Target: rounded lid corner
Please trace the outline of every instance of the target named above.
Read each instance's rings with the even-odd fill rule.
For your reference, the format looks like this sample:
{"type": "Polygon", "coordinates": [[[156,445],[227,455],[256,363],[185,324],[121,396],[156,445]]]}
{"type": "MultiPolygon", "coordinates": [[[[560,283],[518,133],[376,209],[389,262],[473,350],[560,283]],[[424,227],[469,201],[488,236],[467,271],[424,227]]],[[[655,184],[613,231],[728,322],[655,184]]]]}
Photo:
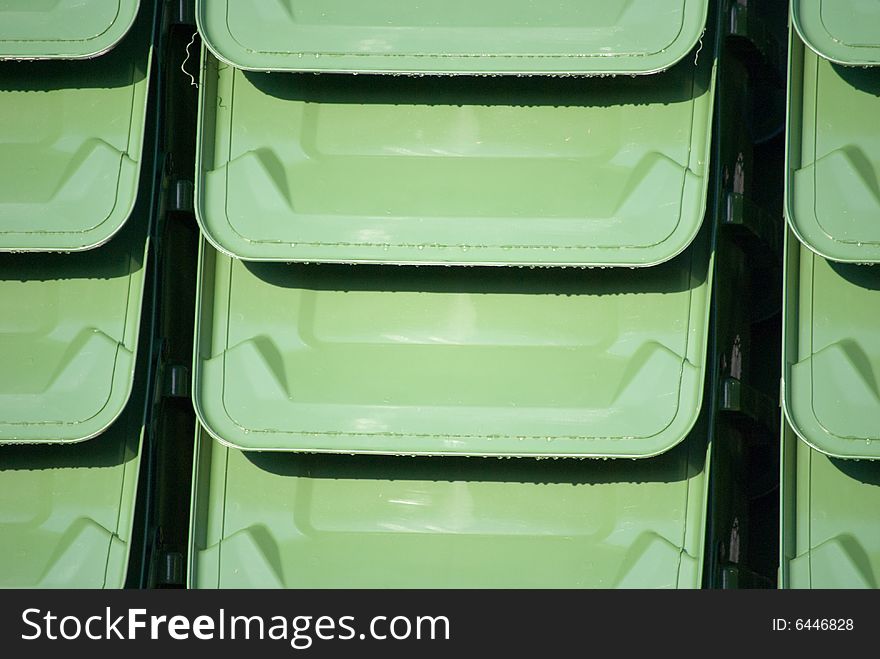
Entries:
{"type": "Polygon", "coordinates": [[[857,0],[792,0],[792,23],[799,36],[811,50],[829,61],[847,66],[880,66],[880,7],[876,3],[857,0]]]}
{"type": "Polygon", "coordinates": [[[703,35],[708,15],[708,0],[566,0],[552,6],[523,0],[490,3],[477,7],[463,0],[437,5],[416,5],[390,0],[369,7],[361,3],[320,3],[310,0],[265,3],[257,0],[197,0],[196,21],[206,43],[219,59],[244,70],[259,71],[426,74],[511,74],[646,75],[669,69],[691,52],[703,35]]]}
{"type": "Polygon", "coordinates": [[[113,49],[123,40],[137,20],[140,9],[140,0],[94,0],[78,3],[35,3],[31,0],[9,0],[0,7],[0,60],[41,60],[45,59],[78,60],[100,57],[113,49]]]}

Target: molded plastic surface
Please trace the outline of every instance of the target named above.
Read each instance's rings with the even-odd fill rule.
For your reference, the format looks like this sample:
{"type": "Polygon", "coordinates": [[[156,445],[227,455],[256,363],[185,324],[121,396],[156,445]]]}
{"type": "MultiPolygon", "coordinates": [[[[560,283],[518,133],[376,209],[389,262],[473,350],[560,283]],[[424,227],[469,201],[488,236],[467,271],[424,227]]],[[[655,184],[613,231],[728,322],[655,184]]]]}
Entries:
{"type": "Polygon", "coordinates": [[[142,306],[148,217],[137,217],[118,236],[96,251],[73,254],[0,254],[0,299],[3,307],[0,326],[0,443],[76,442],[94,437],[108,427],[124,409],[131,391],[142,306]]]}
{"type": "Polygon", "coordinates": [[[880,65],[880,4],[875,0],[792,0],[792,21],[799,34],[809,47],[827,59],[843,64],[865,66],[880,65]]]}
{"type": "Polygon", "coordinates": [[[484,73],[651,73],[670,67],[693,49],[703,32],[707,17],[707,0],[558,0],[552,3],[523,0],[486,1],[452,0],[434,3],[395,0],[197,0],[197,20],[202,37],[219,58],[239,68],[256,70],[479,74],[484,73]]]}
{"type": "Polygon", "coordinates": [[[126,35],[136,18],[140,2],[136,0],[0,0],[0,59],[45,59],[49,58],[76,59],[88,58],[100,55],[111,49],[126,35]]]}
{"type": "Polygon", "coordinates": [[[249,263],[226,257],[203,243],[194,387],[195,406],[203,423],[216,436],[238,448],[256,450],[424,454],[647,457],[661,453],[682,441],[698,416],[703,390],[710,282],[710,232],[706,229],[685,254],[656,268],[639,270],[390,268],[386,267],[249,263]]]}
{"type": "Polygon", "coordinates": [[[790,225],[800,239],[818,253],[830,259],[845,262],[880,262],[880,133],[877,129],[877,119],[880,115],[880,69],[847,68],[831,63],[805,48],[798,37],[793,35],[791,44],[786,201],[786,211],[790,225]]]}
{"type": "Polygon", "coordinates": [[[61,446],[0,446],[0,587],[25,588],[122,588],[126,581],[137,491],[144,416],[143,391],[133,398],[123,416],[98,438],[81,444],[61,446]]]}
{"type": "Polygon", "coordinates": [[[880,463],[835,459],[811,448],[786,427],[783,443],[782,482],[782,553],[781,586],[788,588],[866,588],[877,589],[880,585],[880,526],[876,523],[880,512],[880,463]]]}
{"type": "Polygon", "coordinates": [[[75,251],[99,246],[117,232],[133,211],[139,183],[144,139],[150,66],[152,11],[145,11],[130,35],[107,55],[89,61],[0,62],[0,251],[75,251]]]}
{"type": "Polygon", "coordinates": [[[880,458],[880,387],[876,375],[880,369],[880,268],[836,263],[816,255],[789,235],[787,246],[786,282],[785,287],[784,399],[786,415],[795,430],[808,444],[829,455],[848,458],[880,458]]]}
{"type": "Polygon", "coordinates": [[[220,250],[247,260],[395,263],[583,265],[654,265],[682,252],[698,232],[705,212],[714,82],[713,46],[710,39],[696,66],[691,58],[663,74],[639,79],[448,78],[288,75],[244,72],[222,64],[205,52],[201,91],[198,216],[206,236],[220,250]]]}
{"type": "Polygon", "coordinates": [[[696,434],[665,455],[645,461],[558,461],[273,454],[245,453],[222,445],[203,432],[198,435],[190,540],[190,586],[202,588],[501,587],[666,587],[695,588],[701,585],[706,505],[706,441],[696,434]]]}

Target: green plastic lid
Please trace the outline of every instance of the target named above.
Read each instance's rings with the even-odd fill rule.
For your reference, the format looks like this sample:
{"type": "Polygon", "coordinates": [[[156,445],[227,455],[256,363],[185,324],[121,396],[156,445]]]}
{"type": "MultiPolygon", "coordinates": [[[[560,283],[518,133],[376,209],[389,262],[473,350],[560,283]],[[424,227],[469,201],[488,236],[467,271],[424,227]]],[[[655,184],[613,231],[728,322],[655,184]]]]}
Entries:
{"type": "Polygon", "coordinates": [[[92,438],[106,429],[122,413],[131,391],[142,305],[148,218],[145,211],[109,243],[95,251],[72,254],[0,254],[0,298],[3,302],[3,312],[0,316],[0,361],[5,376],[0,380],[0,443],[74,442],[92,438]]]}
{"type": "Polygon", "coordinates": [[[0,251],[75,251],[94,247],[108,240],[128,218],[134,206],[141,170],[150,68],[152,14],[146,10],[128,37],[108,55],[88,61],[0,62],[0,251]]]}
{"type": "Polygon", "coordinates": [[[799,38],[793,35],[791,51],[787,161],[786,211],[790,225],[800,239],[816,252],[829,259],[845,262],[880,262],[880,185],[876,174],[880,171],[880,133],[877,129],[877,119],[880,115],[880,69],[855,69],[836,65],[805,48],[799,38]]]}
{"type": "Polygon", "coordinates": [[[517,73],[646,74],[668,68],[684,57],[697,44],[707,21],[708,0],[561,0],[552,3],[518,0],[419,2],[401,0],[197,0],[197,22],[204,41],[219,58],[238,68],[267,71],[318,71],[386,73],[511,74],[517,73]]]}
{"type": "Polygon", "coordinates": [[[0,0],[0,59],[83,59],[101,55],[115,46],[128,32],[136,18],[140,0],[0,0]]]}
{"type": "Polygon", "coordinates": [[[206,53],[201,92],[198,217],[207,238],[221,251],[248,260],[348,262],[419,264],[653,265],[679,255],[697,234],[705,212],[715,66],[710,43],[695,67],[693,58],[650,78],[430,78],[248,73],[222,64],[206,53]]]}
{"type": "Polygon", "coordinates": [[[815,254],[789,235],[787,244],[786,285],[785,289],[784,402],[788,419],[797,433],[811,446],[831,456],[849,458],[880,458],[880,386],[875,375],[880,369],[880,269],[872,267],[835,263],[815,254]]]}
{"type": "Polygon", "coordinates": [[[200,588],[481,588],[485,587],[554,588],[699,588],[704,554],[707,479],[705,435],[693,434],[686,442],[662,456],[646,461],[559,461],[311,455],[247,453],[227,448],[202,432],[198,435],[190,539],[189,586],[200,588]]]}
{"type": "Polygon", "coordinates": [[[685,255],[656,268],[639,270],[400,268],[246,263],[202,247],[194,395],[197,412],[207,429],[230,446],[250,450],[399,454],[650,457],[681,443],[699,414],[703,389],[709,295],[710,256],[707,229],[685,255]]]}
{"type": "MultiPolygon", "coordinates": [[[[123,588],[127,578],[135,511],[144,422],[144,389],[142,385],[118,421],[99,437],[89,442],[59,446],[41,445],[0,446],[0,559],[0,588],[123,588]]],[[[51,433],[46,439],[53,442],[51,433]]]]}
{"type": "Polygon", "coordinates": [[[798,33],[810,48],[828,60],[847,65],[867,66],[880,65],[880,4],[875,0],[792,0],[792,22],[798,33]]]}
{"type": "Polygon", "coordinates": [[[796,437],[794,432],[785,424],[783,442],[781,519],[782,526],[780,585],[785,588],[806,589],[880,588],[880,526],[876,523],[880,514],[880,464],[872,461],[839,460],[817,451],[796,437]]]}

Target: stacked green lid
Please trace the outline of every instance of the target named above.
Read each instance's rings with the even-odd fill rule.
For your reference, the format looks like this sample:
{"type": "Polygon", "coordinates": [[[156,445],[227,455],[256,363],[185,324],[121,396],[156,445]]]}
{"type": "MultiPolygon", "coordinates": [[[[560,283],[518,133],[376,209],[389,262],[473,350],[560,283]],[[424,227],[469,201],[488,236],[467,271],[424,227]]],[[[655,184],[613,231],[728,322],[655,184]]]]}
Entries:
{"type": "Polygon", "coordinates": [[[880,392],[872,374],[880,346],[874,327],[879,318],[873,311],[876,291],[875,269],[868,265],[880,261],[880,190],[876,174],[880,171],[880,145],[874,120],[880,110],[880,67],[868,57],[873,49],[880,54],[880,10],[874,3],[857,1],[795,0],[792,6],[793,26],[791,40],[786,204],[788,219],[793,235],[787,247],[789,264],[786,288],[786,410],[795,430],[814,447],[836,457],[880,458],[880,430],[874,427],[880,416],[880,392]]]}
{"type": "Polygon", "coordinates": [[[876,374],[880,365],[880,296],[880,275],[875,264],[880,262],[880,141],[875,124],[880,108],[880,4],[856,0],[792,0],[786,206],[790,231],[786,248],[785,318],[783,380],[789,450],[783,461],[783,576],[792,587],[876,586],[873,565],[879,565],[880,542],[871,529],[880,510],[876,497],[876,465],[856,465],[845,460],[880,459],[880,389],[876,374]]]}
{"type": "Polygon", "coordinates": [[[198,215],[207,238],[218,250],[246,260],[491,265],[653,265],[678,255],[696,237],[705,209],[714,61],[711,43],[702,58],[693,53],[706,25],[707,0],[567,0],[549,5],[530,2],[417,4],[402,1],[252,2],[198,2],[197,16],[205,43],[200,125],[198,215]],[[637,79],[478,78],[493,73],[640,74],[665,72],[637,79]],[[419,76],[356,77],[342,73],[392,72],[419,76]],[[257,71],[333,72],[332,76],[282,75],[257,71]],[[441,73],[472,74],[468,77],[420,77],[441,73]]]}
{"type": "Polygon", "coordinates": [[[196,2],[203,43],[195,208],[202,231],[193,395],[201,426],[196,441],[190,583],[195,586],[573,586],[699,586],[705,525],[707,430],[699,420],[704,384],[714,235],[706,222],[717,35],[708,0],[464,3],[334,2],[196,2]],[[651,458],[643,463],[538,462],[547,457],[651,458]]]}
{"type": "Polygon", "coordinates": [[[785,421],[782,469],[782,547],[780,582],[784,587],[809,588],[877,587],[877,568],[880,564],[880,538],[875,531],[880,502],[876,494],[880,473],[874,460],[880,457],[880,395],[876,375],[880,360],[880,342],[877,330],[880,319],[880,274],[877,267],[840,263],[821,257],[789,234],[786,249],[783,373],[785,421]]]}
{"type": "Polygon", "coordinates": [[[794,28],[801,39],[814,51],[824,59],[847,66],[880,66],[880,6],[871,0],[792,0],[791,13],[794,28]]]}
{"type": "Polygon", "coordinates": [[[344,588],[379,587],[419,588],[546,587],[560,588],[617,587],[691,588],[700,586],[707,484],[705,474],[706,444],[690,440],[652,460],[606,462],[602,461],[504,460],[477,458],[429,458],[252,453],[228,448],[202,432],[198,433],[189,572],[191,587],[344,588]]]}
{"type": "Polygon", "coordinates": [[[135,376],[139,345],[152,200],[147,108],[154,23],[154,7],[131,0],[47,3],[14,0],[0,3],[0,79],[0,253],[0,365],[0,532],[4,536],[0,586],[119,587],[125,582],[145,411],[146,384],[135,376]]]}

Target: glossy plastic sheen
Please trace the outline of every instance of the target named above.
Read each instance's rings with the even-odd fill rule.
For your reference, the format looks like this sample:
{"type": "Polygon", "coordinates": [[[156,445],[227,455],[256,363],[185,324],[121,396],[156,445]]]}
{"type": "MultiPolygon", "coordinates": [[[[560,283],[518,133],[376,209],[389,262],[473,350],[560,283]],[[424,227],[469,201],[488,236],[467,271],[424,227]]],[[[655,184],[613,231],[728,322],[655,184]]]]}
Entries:
{"type": "Polygon", "coordinates": [[[847,68],[831,63],[805,48],[797,36],[793,36],[791,45],[787,166],[786,207],[789,224],[801,240],[826,258],[844,262],[880,262],[880,133],[877,129],[877,118],[880,114],[880,68],[870,69],[847,68]]]}
{"type": "Polygon", "coordinates": [[[99,246],[117,232],[133,211],[141,168],[148,89],[152,13],[146,10],[127,38],[108,54],[94,60],[70,62],[0,62],[0,251],[75,251],[99,246]]]}
{"type": "Polygon", "coordinates": [[[62,446],[0,446],[0,588],[121,588],[126,580],[136,499],[143,428],[144,402],[142,392],[133,397],[124,415],[97,439],[79,444],[62,446]]]}
{"type": "Polygon", "coordinates": [[[829,60],[843,64],[865,66],[880,65],[880,4],[875,0],[792,0],[792,21],[798,33],[810,48],[829,60]]]}
{"type": "Polygon", "coordinates": [[[880,385],[875,374],[880,370],[880,268],[834,263],[814,254],[790,235],[787,244],[786,282],[785,289],[784,399],[786,414],[795,431],[814,448],[833,456],[849,458],[880,458],[880,385]]]}
{"type": "Polygon", "coordinates": [[[707,0],[559,0],[551,3],[528,0],[448,0],[439,3],[383,0],[197,0],[197,21],[204,40],[219,58],[239,68],[255,70],[474,74],[485,73],[575,73],[582,74],[621,73],[644,74],[668,68],[689,53],[699,40],[707,20],[707,0]]]}
{"type": "Polygon", "coordinates": [[[705,532],[707,444],[696,434],[667,454],[645,461],[559,461],[271,454],[244,453],[221,445],[203,432],[198,435],[190,540],[190,586],[202,588],[342,588],[621,587],[695,588],[700,586],[705,532]]]}
{"type": "Polygon", "coordinates": [[[222,64],[205,52],[201,92],[198,219],[209,240],[221,251],[248,260],[396,263],[586,265],[650,265],[670,259],[686,248],[698,231],[705,212],[714,82],[713,46],[708,42],[695,67],[693,58],[660,75],[638,79],[453,78],[287,75],[244,72],[222,64]]]}
{"type": "Polygon", "coordinates": [[[90,58],[104,53],[116,45],[130,29],[137,15],[140,1],[134,0],[0,0],[0,59],[46,59],[50,58],[73,59],[90,58]]]}
{"type": "Polygon", "coordinates": [[[880,585],[880,525],[876,522],[880,514],[880,463],[836,459],[817,451],[798,439],[790,429],[786,429],[783,444],[781,517],[782,521],[782,551],[781,586],[787,588],[866,588],[877,589],[880,585]]]}
{"type": "Polygon", "coordinates": [[[96,251],[73,254],[0,254],[0,298],[3,306],[0,327],[0,443],[74,442],[91,438],[106,429],[122,411],[131,392],[144,286],[147,217],[137,217],[115,238],[96,251]]]}
{"type": "Polygon", "coordinates": [[[710,282],[709,230],[705,230],[684,256],[652,269],[583,270],[402,268],[247,263],[224,256],[205,245],[202,250],[194,389],[196,409],[207,429],[230,445],[247,450],[347,452],[351,453],[646,457],[661,453],[682,441],[698,416],[703,388],[710,282]]]}

